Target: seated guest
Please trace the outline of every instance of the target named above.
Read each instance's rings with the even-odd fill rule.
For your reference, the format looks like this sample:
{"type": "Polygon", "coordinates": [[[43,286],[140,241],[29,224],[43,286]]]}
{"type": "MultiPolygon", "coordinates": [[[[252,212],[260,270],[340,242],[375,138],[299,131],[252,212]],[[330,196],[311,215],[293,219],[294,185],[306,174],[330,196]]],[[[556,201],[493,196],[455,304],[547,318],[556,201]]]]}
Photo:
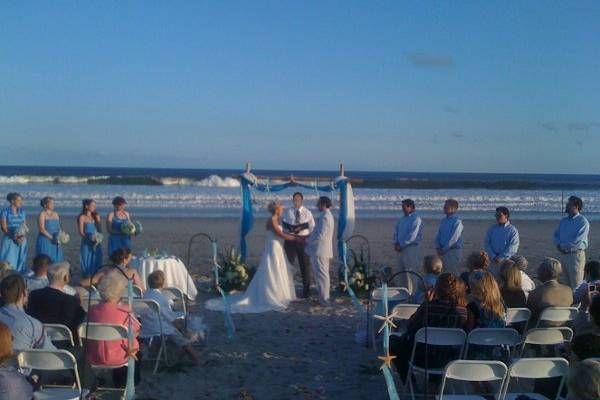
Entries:
{"type": "Polygon", "coordinates": [[[28,314],[36,318],[45,323],[63,324],[70,328],[74,335],[76,335],[77,328],[83,321],[85,316],[85,312],[81,306],[79,297],[68,294],[64,291],[70,278],[69,265],[66,261],[61,263],[52,265],[48,271],[49,286],[30,292],[27,310],[28,314]]]}
{"type": "Polygon", "coordinates": [[[82,286],[96,285],[102,278],[105,274],[116,268],[120,269],[130,280],[133,280],[133,284],[139,287],[143,290],[144,286],[142,279],[136,269],[129,266],[129,265],[133,258],[131,250],[127,248],[119,248],[113,252],[110,258],[113,264],[112,266],[103,268],[91,277],[82,281],[82,286]]]}
{"type": "Polygon", "coordinates": [[[568,400],[595,400],[600,399],[600,362],[592,360],[586,360],[573,365],[570,369],[567,381],[568,393],[568,400]]]}
{"type": "Polygon", "coordinates": [[[528,275],[528,260],[524,256],[518,255],[513,255],[510,259],[521,272],[521,283],[522,289],[525,293],[526,297],[533,289],[535,289],[536,285],[532,278],[528,275]]]}
{"type": "Polygon", "coordinates": [[[50,258],[44,254],[38,254],[33,260],[32,270],[33,274],[27,277],[26,280],[27,288],[28,292],[46,287],[49,284],[47,274],[49,266],[51,262],[50,258]]]}
{"type": "Polygon", "coordinates": [[[429,290],[434,288],[437,281],[437,279],[442,272],[443,267],[442,260],[439,256],[429,255],[424,258],[423,269],[425,273],[424,279],[426,287],[424,289],[420,283],[418,287],[414,297],[415,299],[415,303],[419,304],[423,302],[425,298],[425,293],[429,290]]]}
{"type": "Polygon", "coordinates": [[[532,315],[529,326],[535,326],[542,310],[550,306],[571,306],[573,303],[573,293],[570,287],[559,283],[558,279],[563,271],[560,263],[557,259],[548,257],[544,259],[538,269],[538,279],[543,283],[535,289],[528,295],[527,306],[531,311],[532,315]]]}
{"type": "Polygon", "coordinates": [[[487,271],[489,263],[489,257],[485,251],[480,251],[478,252],[472,252],[468,257],[466,263],[467,271],[463,272],[460,277],[466,286],[467,288],[467,295],[470,291],[469,286],[469,276],[471,272],[476,271],[487,271]]]}
{"type": "Polygon", "coordinates": [[[13,273],[13,271],[9,263],[4,261],[0,261],[0,282],[5,277],[13,273]]]}
{"type": "Polygon", "coordinates": [[[587,358],[595,358],[600,357],[600,296],[587,293],[582,301],[579,314],[576,320],[583,317],[586,321],[591,316],[591,330],[585,334],[580,334],[581,329],[577,329],[575,338],[573,339],[571,349],[573,353],[572,356],[575,356],[577,360],[583,360],[587,358]]]}
{"type": "Polygon", "coordinates": [[[14,273],[4,278],[0,284],[0,292],[4,305],[0,310],[0,322],[4,323],[11,330],[13,338],[13,345],[15,350],[21,350],[34,348],[45,349],[55,349],[54,345],[46,335],[41,322],[25,313],[24,309],[27,299],[27,292],[24,280],[19,274],[14,273]]]}
{"type": "MultiPolygon", "coordinates": [[[[457,328],[466,329],[467,317],[465,286],[461,281],[450,273],[443,273],[438,277],[434,292],[427,293],[426,297],[428,313],[427,327],[457,328]]],[[[390,353],[397,357],[393,361],[404,383],[408,370],[408,365],[417,331],[425,326],[425,314],[426,308],[424,303],[417,310],[409,320],[406,331],[401,337],[395,336],[390,336],[390,353]]],[[[442,348],[431,345],[428,348],[428,366],[433,367],[443,367],[449,360],[458,358],[460,354],[453,354],[442,348]]],[[[418,345],[415,357],[415,362],[420,365],[424,364],[423,349],[418,345]]]]}
{"type": "Polygon", "coordinates": [[[135,384],[139,384],[140,374],[140,360],[139,343],[137,338],[140,330],[140,325],[131,312],[127,305],[119,304],[120,299],[126,294],[127,280],[121,271],[114,269],[104,274],[98,285],[98,289],[102,302],[89,308],[89,322],[118,324],[128,327],[129,318],[132,318],[132,325],[135,333],[134,348],[129,350],[128,340],[114,341],[103,341],[89,340],[87,351],[87,359],[89,363],[97,365],[114,366],[124,366],[112,370],[113,382],[116,387],[124,387],[126,383],[128,358],[133,353],[137,359],[135,369],[135,384]]]}
{"type": "Polygon", "coordinates": [[[521,272],[517,266],[513,262],[512,265],[508,265],[502,270],[503,284],[501,291],[502,299],[507,308],[521,308],[526,307],[526,295],[522,288],[522,283],[521,279],[522,277],[521,272]]]}
{"type": "MultiPolygon", "coordinates": [[[[161,292],[165,282],[165,277],[163,271],[156,270],[147,277],[148,289],[142,298],[156,301],[160,307],[160,314],[163,332],[167,339],[186,352],[191,358],[196,365],[199,361],[199,356],[188,339],[182,335],[184,328],[184,319],[180,318],[174,313],[168,300],[161,292]]],[[[141,337],[151,337],[160,335],[160,325],[155,313],[153,312],[143,316],[142,321],[141,337]]]]}
{"type": "Polygon", "coordinates": [[[470,274],[469,281],[469,285],[471,289],[471,296],[472,300],[467,306],[469,313],[468,330],[479,328],[500,328],[505,327],[506,311],[506,307],[502,301],[502,297],[494,276],[490,273],[486,271],[475,271],[470,274]]]}
{"type": "Polygon", "coordinates": [[[585,280],[575,289],[574,294],[574,303],[580,303],[590,290],[591,286],[593,292],[600,292],[600,262],[593,260],[586,263],[584,267],[584,276],[585,280]]]}
{"type": "Polygon", "coordinates": [[[0,399],[7,400],[31,400],[33,397],[33,389],[30,383],[26,380],[25,376],[12,367],[13,355],[13,350],[12,335],[10,329],[4,324],[0,322],[0,399]]]}

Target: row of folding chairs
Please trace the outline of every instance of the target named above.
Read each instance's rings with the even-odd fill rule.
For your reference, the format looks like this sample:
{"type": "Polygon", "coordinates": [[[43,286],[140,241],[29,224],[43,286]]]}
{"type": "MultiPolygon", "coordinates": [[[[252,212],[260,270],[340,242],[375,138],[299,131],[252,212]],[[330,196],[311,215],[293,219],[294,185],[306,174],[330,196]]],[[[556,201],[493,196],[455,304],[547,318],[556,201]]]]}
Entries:
{"type": "MultiPolygon", "coordinates": [[[[551,397],[552,399],[559,398],[562,391],[569,368],[569,362],[563,358],[523,358],[513,362],[508,366],[500,361],[458,360],[449,363],[444,369],[438,397],[441,400],[460,399],[483,400],[489,399],[492,394],[496,400],[515,400],[521,398],[540,400],[550,400],[544,394],[519,391],[516,387],[524,380],[529,380],[554,378],[560,381],[557,387],[556,395],[551,397]],[[490,388],[494,387],[491,393],[486,393],[487,397],[483,395],[460,393],[446,394],[450,381],[456,381],[462,383],[486,382],[490,388]]],[[[462,385],[463,389],[469,385],[462,385]]]]}
{"type": "MultiPolygon", "coordinates": [[[[174,311],[178,311],[185,315],[187,314],[186,301],[186,296],[181,289],[174,287],[166,287],[161,289],[161,293],[167,298],[172,305],[174,311]]],[[[87,296],[81,299],[82,307],[87,311],[88,304],[93,305],[100,303],[100,298],[94,287],[92,288],[89,295],[91,299],[87,296]]],[[[133,285],[133,298],[142,298],[143,294],[142,290],[138,285],[133,285]]]]}
{"type": "Polygon", "coordinates": [[[567,327],[549,327],[547,328],[535,328],[526,332],[522,339],[520,334],[513,328],[476,328],[467,335],[464,330],[453,328],[421,328],[416,334],[409,362],[408,376],[407,380],[410,392],[414,399],[414,390],[412,377],[418,374],[425,375],[425,382],[428,383],[430,375],[436,375],[440,376],[444,373],[444,369],[438,368],[426,368],[415,363],[415,356],[418,346],[426,344],[437,348],[446,347],[452,350],[456,359],[469,359],[472,355],[471,348],[475,346],[493,348],[502,348],[508,350],[507,362],[512,361],[517,356],[521,358],[527,355],[526,346],[558,346],[570,343],[573,337],[573,331],[567,327]]]}

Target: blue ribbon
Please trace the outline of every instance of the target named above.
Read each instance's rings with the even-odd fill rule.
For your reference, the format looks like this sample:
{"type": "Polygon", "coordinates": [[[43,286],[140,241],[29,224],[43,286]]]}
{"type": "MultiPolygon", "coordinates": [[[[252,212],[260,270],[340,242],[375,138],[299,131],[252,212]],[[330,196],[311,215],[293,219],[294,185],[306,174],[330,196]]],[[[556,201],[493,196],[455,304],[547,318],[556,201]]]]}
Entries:
{"type": "MultiPolygon", "coordinates": [[[[394,381],[390,368],[385,364],[382,368],[390,400],[399,400],[399,398],[394,381]]],[[[389,355],[389,343],[390,327],[386,322],[384,328],[383,347],[383,351],[386,356],[389,355]]],[[[386,318],[389,312],[388,301],[388,291],[387,284],[384,283],[382,287],[383,291],[383,302],[384,314],[386,318]]]]}
{"type": "Polygon", "coordinates": [[[219,271],[221,267],[217,261],[217,255],[218,251],[217,242],[213,240],[212,245],[213,262],[214,266],[215,282],[216,287],[222,298],[224,307],[224,313],[225,325],[228,339],[232,340],[235,335],[235,326],[232,319],[231,314],[231,308],[228,300],[227,295],[224,290],[220,286],[219,281],[219,271]]]}
{"type": "Polygon", "coordinates": [[[366,317],[366,311],[363,304],[360,301],[356,295],[349,282],[349,269],[347,263],[347,247],[346,242],[342,241],[340,256],[343,259],[344,277],[345,284],[352,301],[355,306],[360,317],[366,317]]]}
{"type": "MultiPolygon", "coordinates": [[[[134,359],[131,354],[128,359],[127,380],[125,391],[125,398],[128,400],[133,400],[135,396],[135,366],[134,359]]],[[[128,343],[129,349],[134,349],[134,338],[132,322],[132,318],[131,314],[128,319],[128,343]]],[[[134,312],[133,307],[133,283],[131,279],[128,279],[128,302],[129,312],[132,313],[134,312]]]]}

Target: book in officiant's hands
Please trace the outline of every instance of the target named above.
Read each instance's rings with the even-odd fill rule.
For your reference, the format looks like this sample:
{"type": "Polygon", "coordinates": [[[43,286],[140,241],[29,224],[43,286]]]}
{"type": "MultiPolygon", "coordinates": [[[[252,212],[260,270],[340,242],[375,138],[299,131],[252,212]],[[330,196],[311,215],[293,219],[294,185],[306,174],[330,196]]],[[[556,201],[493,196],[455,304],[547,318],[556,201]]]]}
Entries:
{"type": "Polygon", "coordinates": [[[309,228],[309,223],[295,224],[291,224],[284,222],[283,223],[282,222],[283,226],[288,232],[295,234],[297,234],[302,231],[309,228]]]}

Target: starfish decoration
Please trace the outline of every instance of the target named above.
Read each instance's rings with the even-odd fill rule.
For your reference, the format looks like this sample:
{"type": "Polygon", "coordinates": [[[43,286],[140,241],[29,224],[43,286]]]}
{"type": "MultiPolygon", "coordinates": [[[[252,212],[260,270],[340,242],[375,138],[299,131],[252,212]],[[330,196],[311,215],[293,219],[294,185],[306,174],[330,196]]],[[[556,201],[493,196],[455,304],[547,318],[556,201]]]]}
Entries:
{"type": "Polygon", "coordinates": [[[382,369],[385,367],[391,368],[391,363],[394,358],[396,358],[396,356],[393,356],[389,355],[389,351],[388,354],[384,356],[378,356],[378,359],[382,360],[383,362],[382,366],[379,368],[382,369]]]}
{"type": "Polygon", "coordinates": [[[385,329],[386,325],[397,329],[397,325],[394,323],[393,318],[396,316],[393,314],[389,314],[385,316],[375,315],[374,314],[374,318],[383,321],[382,325],[378,331],[378,333],[380,333],[385,329]]]}

